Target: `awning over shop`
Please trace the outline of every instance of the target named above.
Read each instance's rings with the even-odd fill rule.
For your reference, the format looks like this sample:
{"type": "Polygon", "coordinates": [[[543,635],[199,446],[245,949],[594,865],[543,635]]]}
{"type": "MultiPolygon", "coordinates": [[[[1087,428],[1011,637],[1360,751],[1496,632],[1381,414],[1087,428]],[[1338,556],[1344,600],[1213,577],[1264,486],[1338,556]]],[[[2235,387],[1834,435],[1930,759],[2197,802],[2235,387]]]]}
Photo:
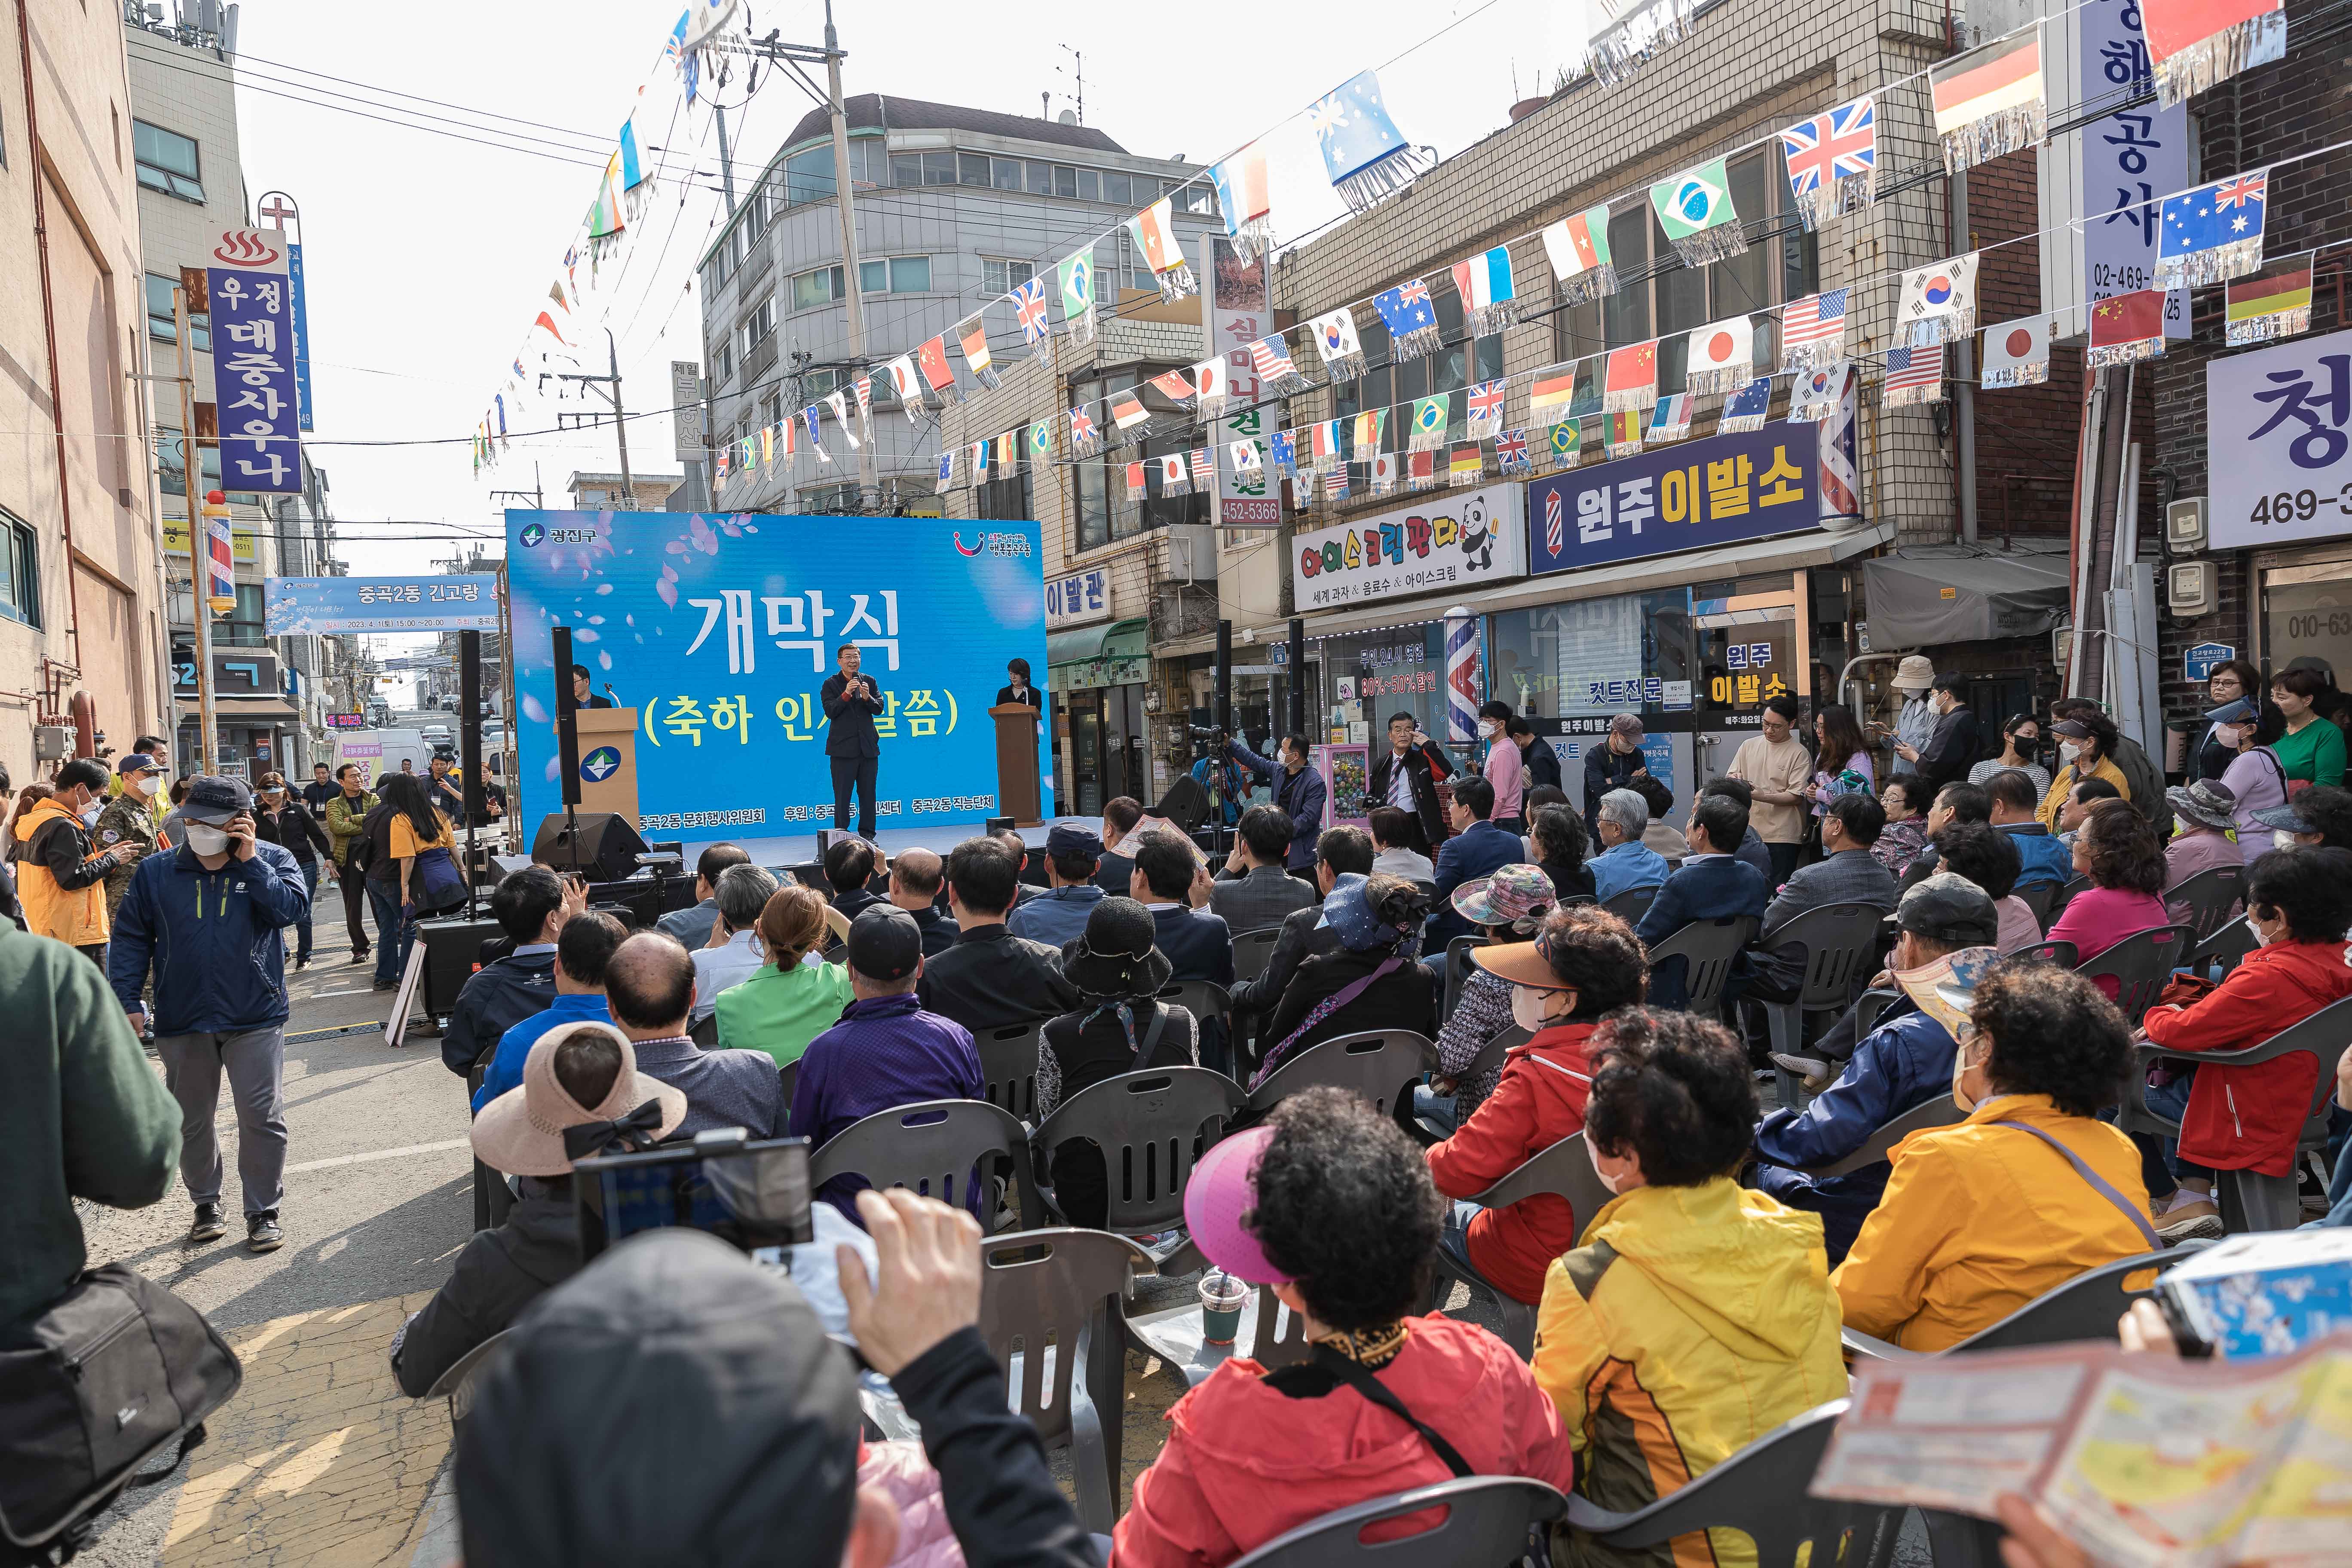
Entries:
{"type": "Polygon", "coordinates": [[[1963,547],[1925,547],[1869,560],[1864,566],[1871,647],[1892,649],[2046,634],[2067,618],[2069,598],[2068,558],[2063,549],[1971,552],[1963,547]]]}
{"type": "Polygon", "coordinates": [[[1141,617],[1048,633],[1046,660],[1049,668],[1105,658],[1144,656],[1148,646],[1148,622],[1141,617]]]}
{"type": "MultiPolygon", "coordinates": [[[[214,699],[215,722],[221,724],[268,725],[296,721],[300,716],[299,710],[289,700],[276,697],[224,697],[214,699]]],[[[175,703],[178,721],[193,722],[199,717],[199,708],[196,702],[184,699],[175,703]]]]}

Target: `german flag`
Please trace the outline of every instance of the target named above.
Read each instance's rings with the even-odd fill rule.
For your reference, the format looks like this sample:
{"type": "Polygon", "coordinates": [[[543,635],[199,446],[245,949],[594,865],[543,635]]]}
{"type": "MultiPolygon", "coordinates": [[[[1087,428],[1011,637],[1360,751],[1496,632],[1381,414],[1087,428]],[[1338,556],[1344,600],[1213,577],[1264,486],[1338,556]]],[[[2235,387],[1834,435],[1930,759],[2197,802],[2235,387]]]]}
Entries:
{"type": "Polygon", "coordinates": [[[2308,258],[2252,277],[2230,280],[2227,288],[2226,338],[2231,344],[2263,342],[2294,335],[2307,330],[2313,297],[2313,268],[2308,258]]]}
{"type": "Polygon", "coordinates": [[[1538,424],[1551,425],[1565,417],[1574,394],[1577,366],[1572,363],[1538,372],[1530,388],[1529,399],[1531,416],[1538,424]]]}
{"type": "Polygon", "coordinates": [[[1950,135],[1976,122],[2040,103],[2043,98],[2039,30],[1984,46],[1930,73],[1935,130],[1939,137],[1950,135]]]}
{"type": "Polygon", "coordinates": [[[1455,485],[1474,484],[1483,478],[1485,466],[1483,448],[1477,442],[1454,444],[1450,453],[1448,472],[1450,483],[1455,485]]]}

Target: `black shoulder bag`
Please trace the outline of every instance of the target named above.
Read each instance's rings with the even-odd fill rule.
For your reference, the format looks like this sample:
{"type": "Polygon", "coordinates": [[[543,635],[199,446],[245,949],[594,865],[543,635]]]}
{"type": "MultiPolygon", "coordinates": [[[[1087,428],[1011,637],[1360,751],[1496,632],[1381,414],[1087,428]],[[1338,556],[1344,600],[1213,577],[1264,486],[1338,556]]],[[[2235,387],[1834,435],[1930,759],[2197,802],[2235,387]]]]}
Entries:
{"type": "Polygon", "coordinates": [[[1368,1400],[1391,1413],[1417,1431],[1458,1479],[1477,1474],[1448,1440],[1415,1415],[1391,1389],[1362,1365],[1326,1345],[1312,1346],[1311,1360],[1267,1373],[1265,1384],[1291,1398],[1322,1398],[1342,1383],[1351,1387],[1368,1400]]]}

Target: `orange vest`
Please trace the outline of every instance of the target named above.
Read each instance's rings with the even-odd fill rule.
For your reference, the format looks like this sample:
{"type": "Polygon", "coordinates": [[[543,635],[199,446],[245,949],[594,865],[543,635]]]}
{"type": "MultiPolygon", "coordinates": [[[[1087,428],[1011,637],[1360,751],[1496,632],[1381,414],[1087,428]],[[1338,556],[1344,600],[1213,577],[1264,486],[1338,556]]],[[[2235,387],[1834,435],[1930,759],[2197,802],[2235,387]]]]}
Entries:
{"type": "MultiPolygon", "coordinates": [[[[29,930],[35,934],[49,936],[79,948],[108,942],[110,928],[106,907],[103,877],[77,890],[61,889],[46,865],[26,854],[16,862],[18,892],[29,930]]],[[[13,830],[19,845],[28,847],[34,836],[52,819],[64,819],[79,832],[79,819],[52,798],[44,798],[18,816],[13,830]]]]}

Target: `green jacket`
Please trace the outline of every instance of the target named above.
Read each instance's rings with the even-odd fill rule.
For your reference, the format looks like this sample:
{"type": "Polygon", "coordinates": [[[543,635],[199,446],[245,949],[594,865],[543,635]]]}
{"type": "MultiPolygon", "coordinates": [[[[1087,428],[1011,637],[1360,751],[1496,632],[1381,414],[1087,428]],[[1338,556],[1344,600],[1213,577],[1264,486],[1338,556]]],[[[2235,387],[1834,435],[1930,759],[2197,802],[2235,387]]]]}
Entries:
{"type": "Polygon", "coordinates": [[[782,971],[770,963],[747,979],[720,992],[714,1004],[719,1048],[752,1048],[768,1054],[781,1068],[798,1060],[814,1038],[839,1023],[842,1012],[855,998],[845,966],[833,963],[796,964],[782,971]]]}
{"type": "Polygon", "coordinates": [[[363,792],[355,804],[347,794],[340,793],[327,805],[325,823],[335,867],[340,870],[347,862],[352,842],[362,834],[364,816],[379,803],[373,792],[363,792]]]}
{"type": "Polygon", "coordinates": [[[0,1051],[0,1190],[10,1194],[0,1220],[0,1325],[46,1305],[65,1291],[88,1259],[74,1198],[130,1209],[158,1203],[171,1183],[180,1143],[178,1109],[140,1047],[100,969],[70,947],[0,923],[0,1014],[9,1020],[7,1049],[0,1051]]]}

